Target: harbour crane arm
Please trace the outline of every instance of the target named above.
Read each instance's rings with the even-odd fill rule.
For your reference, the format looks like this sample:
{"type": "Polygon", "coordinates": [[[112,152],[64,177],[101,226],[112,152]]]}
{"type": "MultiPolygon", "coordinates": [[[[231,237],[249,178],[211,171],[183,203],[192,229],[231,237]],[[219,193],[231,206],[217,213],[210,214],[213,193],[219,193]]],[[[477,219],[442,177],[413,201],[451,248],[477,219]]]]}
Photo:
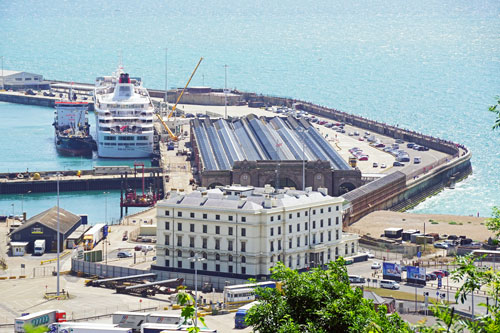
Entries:
{"type": "Polygon", "coordinates": [[[203,59],[203,57],[201,57],[199,61],[191,75],[188,81],[182,91],[177,100],[175,104],[172,108],[172,110],[169,114],[167,118],[168,119],[172,116],[175,111],[176,107],[183,95],[183,94],[190,82],[197,70],[199,66],[203,59]]]}
{"type": "Polygon", "coordinates": [[[176,135],[171,131],[162,118],[160,114],[161,113],[156,113],[156,115],[164,127],[167,131],[170,137],[173,141],[177,141],[178,139],[176,135]]]}

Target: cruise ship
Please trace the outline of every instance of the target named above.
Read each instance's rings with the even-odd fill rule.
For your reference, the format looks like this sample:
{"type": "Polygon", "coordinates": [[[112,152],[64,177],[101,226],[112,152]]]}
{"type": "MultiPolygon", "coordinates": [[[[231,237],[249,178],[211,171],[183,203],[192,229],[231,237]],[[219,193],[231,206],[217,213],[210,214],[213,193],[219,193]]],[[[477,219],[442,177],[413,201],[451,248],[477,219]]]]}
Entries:
{"type": "Polygon", "coordinates": [[[153,153],[153,127],[154,107],[148,92],[143,86],[140,78],[131,77],[120,69],[111,76],[97,77],[94,92],[94,107],[97,131],[97,151],[99,157],[108,158],[121,158],[126,159],[150,157],[153,153]]]}

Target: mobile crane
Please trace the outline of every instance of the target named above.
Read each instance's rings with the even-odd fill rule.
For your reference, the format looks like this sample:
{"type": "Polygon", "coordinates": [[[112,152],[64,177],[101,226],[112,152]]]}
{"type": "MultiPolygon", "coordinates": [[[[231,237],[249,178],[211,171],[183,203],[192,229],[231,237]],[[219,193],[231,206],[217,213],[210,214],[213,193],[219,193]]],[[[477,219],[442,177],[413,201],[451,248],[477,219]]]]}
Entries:
{"type": "MultiPolygon", "coordinates": [[[[178,104],[183,95],[183,94],[190,82],[197,70],[199,66],[203,59],[203,57],[201,57],[199,61],[191,75],[188,81],[183,89],[171,111],[167,117],[167,121],[173,115],[178,104]]],[[[159,111],[156,115],[164,127],[167,131],[172,141],[177,141],[178,139],[176,135],[171,131],[162,118],[160,113],[159,111]]]]}

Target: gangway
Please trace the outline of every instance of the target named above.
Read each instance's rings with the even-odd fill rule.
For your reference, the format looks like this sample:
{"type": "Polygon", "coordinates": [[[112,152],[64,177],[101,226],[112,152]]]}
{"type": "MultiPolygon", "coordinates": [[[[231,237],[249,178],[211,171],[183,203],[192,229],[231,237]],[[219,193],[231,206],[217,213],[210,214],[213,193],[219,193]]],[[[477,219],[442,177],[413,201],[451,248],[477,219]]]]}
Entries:
{"type": "Polygon", "coordinates": [[[171,292],[169,287],[175,288],[183,284],[184,278],[176,278],[178,279],[173,279],[158,281],[130,286],[116,286],[116,293],[129,294],[136,294],[140,295],[144,297],[149,295],[153,296],[157,293],[169,294],[171,292]]]}
{"type": "Polygon", "coordinates": [[[118,283],[131,281],[143,279],[154,279],[158,276],[157,275],[156,273],[145,273],[147,274],[129,275],[131,276],[118,277],[102,279],[89,280],[86,282],[86,286],[102,287],[111,288],[115,288],[118,283]]]}

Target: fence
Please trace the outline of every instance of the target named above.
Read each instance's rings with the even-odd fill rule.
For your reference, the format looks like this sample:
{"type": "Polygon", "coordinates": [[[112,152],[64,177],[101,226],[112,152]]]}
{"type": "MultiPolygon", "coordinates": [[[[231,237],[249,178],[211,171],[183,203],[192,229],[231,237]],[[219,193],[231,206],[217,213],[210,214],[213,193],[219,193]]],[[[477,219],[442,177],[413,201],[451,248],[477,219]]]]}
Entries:
{"type": "Polygon", "coordinates": [[[37,278],[42,277],[51,276],[56,270],[55,266],[41,266],[43,267],[23,268],[19,268],[3,270],[0,271],[0,280],[14,279],[25,278],[37,278]]]}
{"type": "Polygon", "coordinates": [[[136,269],[127,267],[107,265],[104,264],[81,261],[76,259],[72,259],[72,272],[82,273],[86,275],[108,277],[120,277],[125,276],[142,274],[149,273],[149,271],[136,269]]]}

